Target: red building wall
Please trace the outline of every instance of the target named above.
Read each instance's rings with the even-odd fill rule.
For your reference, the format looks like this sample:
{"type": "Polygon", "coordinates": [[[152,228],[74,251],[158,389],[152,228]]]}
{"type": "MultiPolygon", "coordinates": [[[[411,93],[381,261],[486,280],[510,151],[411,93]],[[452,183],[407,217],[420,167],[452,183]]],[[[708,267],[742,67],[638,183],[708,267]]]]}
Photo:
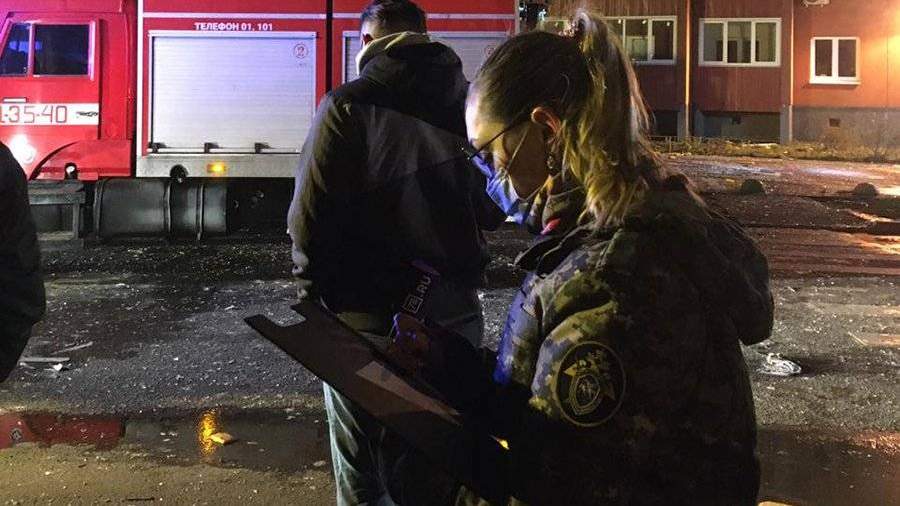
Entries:
{"type": "Polygon", "coordinates": [[[831,5],[820,7],[797,7],[795,13],[795,56],[794,105],[800,107],[844,107],[867,108],[900,107],[900,0],[871,0],[863,2],[848,0],[832,0],[831,5]],[[811,42],[812,37],[859,37],[859,85],[811,84],[811,42]]]}
{"type": "Polygon", "coordinates": [[[725,112],[778,113],[781,107],[780,91],[781,87],[781,68],[725,67],[695,67],[693,105],[702,111],[725,112]]]}
{"type": "Polygon", "coordinates": [[[777,17],[781,16],[781,9],[784,0],[691,0],[695,18],[726,18],[777,17]]]}
{"type": "MultiPolygon", "coordinates": [[[[762,113],[769,116],[781,113],[781,139],[788,139],[792,134],[802,138],[815,138],[822,131],[818,123],[842,116],[834,111],[845,111],[845,120],[851,130],[871,122],[869,116],[885,110],[896,118],[900,112],[900,0],[831,0],[829,5],[807,7],[799,0],[591,0],[585,6],[608,16],[678,15],[678,53],[676,66],[635,66],[650,106],[656,110],[692,110],[704,113],[762,113]],[[780,63],[779,67],[700,66],[699,36],[702,18],[776,18],[781,20],[780,63]],[[859,37],[860,83],[854,85],[810,84],[811,41],[812,37],[859,37]]],[[[550,15],[565,16],[584,3],[580,0],[561,0],[552,3],[550,15]]],[[[900,120],[889,119],[890,123],[900,124],[900,120]]]]}
{"type": "Polygon", "coordinates": [[[636,73],[641,84],[641,89],[650,108],[655,111],[679,111],[682,101],[679,97],[679,91],[684,88],[683,80],[679,80],[677,65],[639,65],[636,69],[636,73]]]}
{"type": "MultiPolygon", "coordinates": [[[[784,67],[787,62],[783,52],[781,67],[708,66],[700,65],[699,33],[702,29],[700,19],[707,18],[783,18],[783,7],[791,0],[762,0],[746,1],[724,0],[693,0],[692,5],[693,50],[692,59],[692,105],[702,111],[768,113],[779,113],[783,103],[784,67]]],[[[789,23],[782,19],[782,50],[789,39],[786,32],[789,23]]]]}

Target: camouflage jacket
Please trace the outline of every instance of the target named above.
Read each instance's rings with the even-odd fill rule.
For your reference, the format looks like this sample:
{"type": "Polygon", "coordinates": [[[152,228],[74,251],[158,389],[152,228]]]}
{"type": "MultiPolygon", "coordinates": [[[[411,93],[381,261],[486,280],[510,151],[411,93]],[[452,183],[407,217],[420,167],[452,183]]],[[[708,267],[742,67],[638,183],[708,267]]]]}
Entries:
{"type": "Polygon", "coordinates": [[[506,474],[515,504],[755,504],[759,482],[755,416],[749,379],[739,343],[756,343],[768,337],[774,320],[766,259],[738,225],[704,207],[682,189],[656,192],[619,227],[606,229],[579,227],[564,236],[543,240],[520,256],[519,264],[531,272],[513,303],[499,348],[494,380],[500,391],[487,404],[495,435],[509,442],[511,467],[506,474]]]}

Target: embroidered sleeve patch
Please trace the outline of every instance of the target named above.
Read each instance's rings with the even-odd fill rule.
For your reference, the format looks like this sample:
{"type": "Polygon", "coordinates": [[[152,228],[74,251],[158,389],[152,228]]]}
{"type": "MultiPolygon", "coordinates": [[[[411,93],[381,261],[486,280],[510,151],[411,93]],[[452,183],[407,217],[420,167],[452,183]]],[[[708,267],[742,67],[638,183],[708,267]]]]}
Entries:
{"type": "Polygon", "coordinates": [[[587,427],[597,426],[609,420],[619,409],[624,399],[626,379],[623,364],[613,350],[602,344],[590,341],[576,344],[567,350],[562,359],[552,388],[557,401],[565,418],[577,425],[587,427]]]}

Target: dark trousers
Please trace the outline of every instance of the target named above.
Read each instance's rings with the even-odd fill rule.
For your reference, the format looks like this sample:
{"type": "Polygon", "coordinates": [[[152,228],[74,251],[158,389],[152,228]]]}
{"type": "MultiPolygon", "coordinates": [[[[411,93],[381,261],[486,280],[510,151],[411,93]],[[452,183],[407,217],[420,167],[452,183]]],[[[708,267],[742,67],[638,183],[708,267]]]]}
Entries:
{"type": "MultiPolygon", "coordinates": [[[[391,433],[372,417],[328,385],[324,383],[325,409],[328,418],[332,460],[335,477],[337,502],[338,506],[362,505],[392,506],[396,504],[388,491],[392,488],[391,480],[398,476],[395,470],[401,460],[410,450],[403,441],[391,433]]],[[[483,315],[480,302],[474,290],[454,290],[446,288],[428,295],[435,308],[440,306],[440,310],[428,315],[431,320],[467,338],[474,346],[478,346],[482,339],[484,327],[483,315]]],[[[386,346],[390,316],[361,313],[346,313],[337,315],[349,325],[369,337],[376,346],[386,346]]]]}
{"type": "Polygon", "coordinates": [[[31,326],[21,327],[0,325],[0,383],[6,380],[16,366],[23,351],[26,346],[31,334],[31,326]]]}

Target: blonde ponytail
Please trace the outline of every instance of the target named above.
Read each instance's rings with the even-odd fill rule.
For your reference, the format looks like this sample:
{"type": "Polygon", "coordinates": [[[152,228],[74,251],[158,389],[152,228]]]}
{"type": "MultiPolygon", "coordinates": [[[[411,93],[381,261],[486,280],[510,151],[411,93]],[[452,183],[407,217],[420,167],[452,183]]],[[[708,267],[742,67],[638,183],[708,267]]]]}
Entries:
{"type": "Polygon", "coordinates": [[[585,213],[591,215],[601,225],[617,225],[644,196],[649,188],[658,185],[665,177],[661,164],[648,139],[648,113],[632,66],[616,38],[610,34],[604,21],[596,15],[580,11],[574,16],[570,35],[560,35],[543,32],[531,32],[514,37],[498,47],[484,63],[472,85],[493,118],[503,123],[512,123],[538,106],[550,106],[562,120],[559,144],[564,168],[582,184],[587,195],[585,213]]]}
{"type": "Polygon", "coordinates": [[[604,20],[582,10],[575,15],[572,25],[572,34],[584,58],[590,83],[581,106],[563,121],[561,144],[564,163],[576,178],[580,180],[586,191],[586,212],[590,213],[603,225],[616,225],[643,197],[649,186],[661,180],[660,163],[647,138],[649,119],[633,68],[616,38],[610,34],[604,20]]]}

